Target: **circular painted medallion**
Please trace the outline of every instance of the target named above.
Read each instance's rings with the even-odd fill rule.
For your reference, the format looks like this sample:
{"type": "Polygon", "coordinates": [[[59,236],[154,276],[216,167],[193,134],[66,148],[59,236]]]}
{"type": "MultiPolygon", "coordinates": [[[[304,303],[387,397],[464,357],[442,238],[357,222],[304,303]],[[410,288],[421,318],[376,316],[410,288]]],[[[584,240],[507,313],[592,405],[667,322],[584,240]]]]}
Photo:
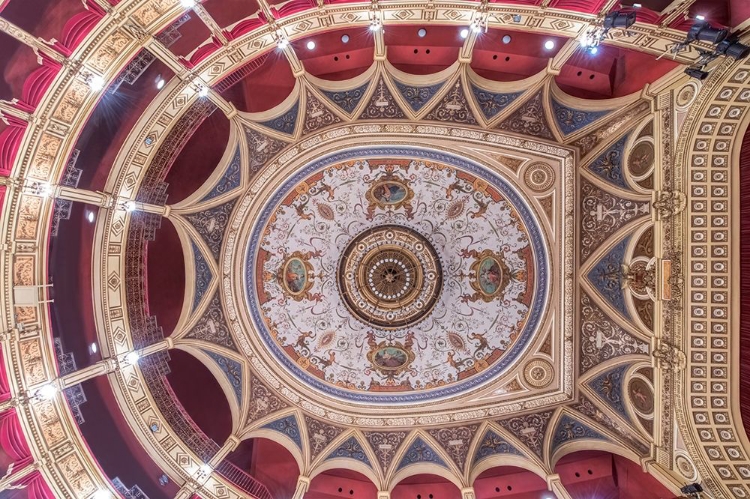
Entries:
{"type": "Polygon", "coordinates": [[[364,323],[388,329],[407,327],[415,324],[429,313],[439,297],[442,281],[442,274],[439,259],[430,242],[414,230],[402,226],[384,225],[369,229],[353,239],[344,251],[338,270],[339,289],[346,305],[364,323]]]}
{"type": "Polygon", "coordinates": [[[341,399],[365,403],[416,403],[459,394],[499,376],[519,359],[544,318],[549,284],[548,256],[538,221],[512,183],[475,163],[453,155],[406,147],[381,147],[343,151],[315,161],[288,178],[265,204],[249,236],[245,268],[246,296],[251,318],[262,341],[277,361],[307,386],[341,399]]]}

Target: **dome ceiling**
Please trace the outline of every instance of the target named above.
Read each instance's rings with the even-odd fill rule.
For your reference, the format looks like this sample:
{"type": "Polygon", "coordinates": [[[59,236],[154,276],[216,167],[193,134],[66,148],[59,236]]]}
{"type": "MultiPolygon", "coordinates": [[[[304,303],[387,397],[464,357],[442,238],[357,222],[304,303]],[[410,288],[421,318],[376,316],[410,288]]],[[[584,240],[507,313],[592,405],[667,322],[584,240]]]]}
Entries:
{"type": "MultiPolygon", "coordinates": [[[[726,398],[712,397],[711,421],[700,396],[683,407],[684,389],[702,391],[707,363],[701,331],[711,327],[713,391],[725,393],[727,309],[715,306],[710,327],[694,305],[687,321],[687,272],[707,272],[701,230],[693,231],[689,253],[686,220],[699,228],[706,207],[687,198],[707,195],[722,197],[731,142],[746,126],[748,68],[727,60],[705,84],[685,79],[681,65],[697,59],[699,43],[625,81],[621,76],[681,40],[679,15],[646,5],[631,32],[614,31],[602,46],[603,63],[577,51],[577,39],[603,6],[594,2],[554,0],[541,6],[493,3],[426,6],[265,1],[239,23],[211,2],[193,5],[186,18],[170,0],[125,2],[120,5],[90,5],[67,29],[59,64],[75,52],[84,65],[50,86],[0,107],[13,120],[2,132],[3,160],[12,159],[2,220],[13,242],[10,302],[15,330],[11,386],[22,385],[30,396],[11,399],[13,434],[35,436],[32,452],[63,456],[58,463],[27,471],[43,493],[88,498],[113,487],[86,446],[86,390],[93,390],[90,407],[107,407],[142,467],[160,469],[178,497],[274,497],[278,470],[299,470],[294,498],[317,497],[316,476],[373,483],[379,499],[400,498],[398,488],[435,482],[455,486],[464,499],[495,497],[486,481],[498,466],[516,466],[537,474],[558,497],[567,497],[562,470],[582,448],[610,452],[640,463],[673,494],[685,483],[702,479],[717,497],[743,497],[750,468],[726,398]],[[79,202],[94,205],[91,258],[82,258],[93,315],[80,328],[98,346],[79,370],[74,361],[57,371],[55,360],[72,359],[59,332],[50,357],[45,338],[51,306],[28,294],[47,264],[42,249],[61,232],[79,202]],[[146,77],[157,80],[159,92],[138,101],[96,178],[76,167],[79,151],[66,159],[93,108],[97,78],[124,86],[146,77]],[[190,417],[208,397],[189,393],[193,373],[197,391],[220,389],[228,404],[215,417],[190,417]],[[252,441],[282,463],[276,471],[237,464],[252,441]],[[101,19],[115,23],[107,36],[85,35],[101,19]],[[219,121],[228,133],[201,134],[201,124],[219,121]],[[147,260],[166,262],[173,251],[185,262],[154,269],[147,260]],[[49,379],[66,396],[42,396],[49,379]],[[56,96],[62,99],[43,121],[37,118],[56,96]],[[547,33],[554,49],[544,53],[538,32],[547,33]],[[424,23],[438,38],[413,37],[424,23]],[[176,290],[180,301],[149,297],[176,290]],[[162,247],[151,242],[166,232],[172,242],[162,247]],[[699,169],[709,162],[716,167],[709,180],[699,169]],[[516,45],[504,52],[506,26],[516,45]],[[711,446],[713,431],[730,447],[711,446]],[[711,123],[696,125],[703,109],[711,123]],[[176,324],[162,331],[160,317],[176,324]]],[[[713,202],[712,271],[724,273],[726,210],[713,202]]],[[[711,298],[727,303],[724,281],[713,279],[711,298]]],[[[55,64],[45,66],[45,86],[55,78],[55,64]]],[[[706,293],[695,290],[689,299],[703,304],[706,293]]],[[[725,19],[738,15],[730,3],[725,19]]]]}

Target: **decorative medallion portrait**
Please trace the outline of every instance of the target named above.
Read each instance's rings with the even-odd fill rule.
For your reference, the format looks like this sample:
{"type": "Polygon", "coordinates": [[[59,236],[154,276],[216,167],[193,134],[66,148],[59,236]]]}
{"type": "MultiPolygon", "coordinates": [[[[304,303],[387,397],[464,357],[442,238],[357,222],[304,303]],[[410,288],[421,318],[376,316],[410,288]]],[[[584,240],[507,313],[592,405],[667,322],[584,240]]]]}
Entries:
{"type": "Polygon", "coordinates": [[[453,394],[491,380],[514,364],[543,320],[549,284],[548,257],[537,220],[518,191],[502,178],[476,164],[454,156],[409,148],[342,152],[311,164],[290,178],[266,204],[248,244],[246,271],[247,299],[253,321],[269,351],[289,372],[316,389],[338,398],[364,402],[398,402],[421,401],[453,394]]]}
{"type": "Polygon", "coordinates": [[[638,412],[644,415],[649,415],[653,413],[654,407],[654,396],[653,391],[646,381],[638,377],[633,377],[628,384],[628,390],[629,398],[636,410],[638,412]]]}

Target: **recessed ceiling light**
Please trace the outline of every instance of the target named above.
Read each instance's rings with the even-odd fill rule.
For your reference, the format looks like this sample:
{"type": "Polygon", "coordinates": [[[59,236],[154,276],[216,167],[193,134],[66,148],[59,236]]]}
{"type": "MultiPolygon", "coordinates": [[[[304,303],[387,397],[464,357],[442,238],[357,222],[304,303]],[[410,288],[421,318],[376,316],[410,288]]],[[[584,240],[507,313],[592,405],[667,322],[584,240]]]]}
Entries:
{"type": "Polygon", "coordinates": [[[311,40],[307,42],[306,46],[308,50],[312,50],[315,49],[316,45],[317,44],[313,41],[311,40]]]}
{"type": "Polygon", "coordinates": [[[555,42],[552,40],[548,40],[544,42],[544,47],[546,50],[550,50],[554,49],[555,45],[555,42]]]}
{"type": "Polygon", "coordinates": [[[505,44],[509,44],[510,43],[512,39],[510,35],[504,35],[502,38],[502,42],[505,44]]]}
{"type": "Polygon", "coordinates": [[[89,77],[88,84],[92,91],[98,91],[104,88],[105,82],[104,80],[101,76],[95,75],[90,78],[89,77]]]}
{"type": "Polygon", "coordinates": [[[461,38],[465,39],[468,37],[469,33],[469,32],[468,28],[465,28],[461,30],[460,33],[461,38]]]}
{"type": "Polygon", "coordinates": [[[420,28],[417,33],[420,38],[421,38],[425,37],[427,33],[426,29],[422,28],[420,28]]]}
{"type": "Polygon", "coordinates": [[[345,44],[349,42],[350,38],[348,34],[343,34],[341,38],[342,43],[346,43],[345,44]]]}
{"type": "MultiPolygon", "coordinates": [[[[87,219],[89,223],[93,223],[95,219],[95,215],[93,211],[88,211],[86,215],[86,219],[87,219]]],[[[94,343],[93,345],[95,345],[94,343]]]]}
{"type": "Polygon", "coordinates": [[[91,343],[89,349],[92,354],[93,354],[97,353],[98,349],[97,343],[93,342],[95,343],[91,343]]]}
{"type": "Polygon", "coordinates": [[[160,90],[161,89],[165,86],[165,80],[162,78],[157,78],[156,84],[156,88],[160,90]]]}

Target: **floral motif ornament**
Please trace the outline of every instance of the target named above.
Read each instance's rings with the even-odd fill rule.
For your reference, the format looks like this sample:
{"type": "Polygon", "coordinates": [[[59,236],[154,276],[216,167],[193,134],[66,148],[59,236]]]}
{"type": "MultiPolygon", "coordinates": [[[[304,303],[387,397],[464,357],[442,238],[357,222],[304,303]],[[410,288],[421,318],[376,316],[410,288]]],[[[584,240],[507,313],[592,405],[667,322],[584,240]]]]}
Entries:
{"type": "Polygon", "coordinates": [[[537,330],[544,315],[549,284],[548,257],[539,225],[520,194],[505,180],[474,163],[452,155],[413,148],[384,148],[343,151],[313,162],[294,175],[267,201],[249,238],[245,273],[247,301],[252,319],[265,346],[284,367],[304,383],[337,398],[360,402],[419,402],[458,394],[496,377],[516,362],[537,330]],[[380,309],[403,321],[390,324],[380,309]]]}

